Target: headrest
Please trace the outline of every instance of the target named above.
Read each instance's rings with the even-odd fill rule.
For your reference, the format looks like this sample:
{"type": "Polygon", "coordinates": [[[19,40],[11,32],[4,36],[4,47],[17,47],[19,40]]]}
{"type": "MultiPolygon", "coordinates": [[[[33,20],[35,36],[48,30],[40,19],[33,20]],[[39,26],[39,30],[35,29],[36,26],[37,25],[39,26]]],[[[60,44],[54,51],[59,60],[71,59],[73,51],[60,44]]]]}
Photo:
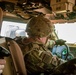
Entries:
{"type": "Polygon", "coordinates": [[[67,40],[59,39],[55,41],[55,45],[64,45],[66,41],[67,40]]]}

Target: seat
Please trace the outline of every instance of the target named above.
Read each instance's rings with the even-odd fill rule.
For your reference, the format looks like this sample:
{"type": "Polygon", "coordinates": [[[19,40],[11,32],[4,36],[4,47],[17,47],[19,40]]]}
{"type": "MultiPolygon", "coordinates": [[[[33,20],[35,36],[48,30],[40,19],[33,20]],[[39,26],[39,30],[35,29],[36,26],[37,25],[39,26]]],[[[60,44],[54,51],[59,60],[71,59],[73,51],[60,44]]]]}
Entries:
{"type": "Polygon", "coordinates": [[[15,68],[17,75],[27,75],[26,68],[23,55],[21,50],[19,46],[15,41],[15,40],[10,39],[6,38],[6,41],[9,49],[11,53],[12,58],[15,68]]]}
{"type": "MultiPolygon", "coordinates": [[[[0,45],[3,45],[4,47],[6,47],[6,44],[8,47],[7,48],[9,48],[10,52],[11,52],[12,59],[14,63],[15,69],[16,70],[16,74],[15,75],[27,75],[27,72],[26,72],[26,66],[25,66],[23,55],[19,46],[18,46],[18,44],[13,40],[8,38],[6,38],[6,43],[2,43],[2,44],[0,43],[0,45]],[[6,43],[7,43],[7,44],[6,43]]],[[[0,8],[0,30],[2,25],[3,13],[2,9],[0,8]]],[[[9,71],[11,71],[12,73],[6,74],[7,71],[8,70],[7,66],[8,67],[8,65],[6,65],[7,67],[6,67],[5,74],[2,75],[14,75],[13,72],[10,70],[13,66],[10,68],[9,71]]],[[[11,66],[11,63],[10,60],[11,58],[8,57],[6,58],[6,64],[10,62],[10,66],[11,66]],[[9,61],[7,62],[7,60],[9,61]],[[8,59],[9,59],[9,60],[8,59]]]]}

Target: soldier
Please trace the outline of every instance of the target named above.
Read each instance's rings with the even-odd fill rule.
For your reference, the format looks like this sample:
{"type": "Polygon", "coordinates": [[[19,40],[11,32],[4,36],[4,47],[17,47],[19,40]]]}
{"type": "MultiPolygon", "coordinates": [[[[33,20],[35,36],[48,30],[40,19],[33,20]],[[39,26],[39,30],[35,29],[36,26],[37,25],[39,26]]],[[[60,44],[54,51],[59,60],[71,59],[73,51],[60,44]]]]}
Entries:
{"type": "Polygon", "coordinates": [[[53,46],[52,51],[53,54],[58,56],[60,58],[68,61],[69,60],[73,59],[74,57],[74,56],[71,52],[69,46],[65,43],[66,41],[62,39],[59,39],[55,41],[55,45],[53,46]]]}
{"type": "Polygon", "coordinates": [[[42,16],[37,16],[39,17],[33,17],[28,23],[26,29],[26,31],[29,37],[27,38],[25,38],[20,41],[21,40],[17,41],[21,48],[24,56],[24,60],[26,65],[27,71],[29,75],[36,75],[42,73],[47,73],[51,74],[55,68],[59,65],[63,63],[63,61],[55,56],[53,56],[51,52],[46,48],[45,44],[48,39],[47,39],[49,35],[53,32],[54,28],[55,27],[51,24],[50,20],[47,19],[42,16]]]}

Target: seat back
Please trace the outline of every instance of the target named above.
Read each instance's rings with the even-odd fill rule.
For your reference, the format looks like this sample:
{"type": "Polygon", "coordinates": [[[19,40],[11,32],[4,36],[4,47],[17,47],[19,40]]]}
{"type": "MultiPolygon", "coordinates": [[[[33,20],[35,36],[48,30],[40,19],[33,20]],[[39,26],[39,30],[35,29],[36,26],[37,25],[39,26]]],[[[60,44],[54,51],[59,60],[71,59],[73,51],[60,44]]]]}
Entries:
{"type": "Polygon", "coordinates": [[[15,66],[15,68],[17,75],[27,75],[26,68],[24,61],[24,58],[21,50],[19,46],[14,40],[6,39],[7,43],[8,46],[11,53],[12,58],[15,66]]]}

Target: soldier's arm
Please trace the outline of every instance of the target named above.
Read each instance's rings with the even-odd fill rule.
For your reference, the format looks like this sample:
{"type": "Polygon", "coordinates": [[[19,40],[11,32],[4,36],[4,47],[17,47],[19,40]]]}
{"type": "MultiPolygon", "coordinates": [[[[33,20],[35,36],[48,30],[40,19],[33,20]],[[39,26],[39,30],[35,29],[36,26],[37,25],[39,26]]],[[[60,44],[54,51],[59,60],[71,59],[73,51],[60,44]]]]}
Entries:
{"type": "Polygon", "coordinates": [[[51,69],[52,70],[56,67],[62,63],[64,62],[58,58],[57,57],[52,55],[52,53],[48,50],[46,51],[42,49],[42,48],[37,45],[32,46],[31,44],[30,47],[31,48],[27,48],[31,50],[27,50],[29,51],[25,54],[26,63],[28,59],[29,62],[35,64],[35,67],[39,68],[37,67],[47,70],[45,71],[50,71],[51,73],[51,69]],[[27,59],[26,58],[27,56],[27,59]]]}

